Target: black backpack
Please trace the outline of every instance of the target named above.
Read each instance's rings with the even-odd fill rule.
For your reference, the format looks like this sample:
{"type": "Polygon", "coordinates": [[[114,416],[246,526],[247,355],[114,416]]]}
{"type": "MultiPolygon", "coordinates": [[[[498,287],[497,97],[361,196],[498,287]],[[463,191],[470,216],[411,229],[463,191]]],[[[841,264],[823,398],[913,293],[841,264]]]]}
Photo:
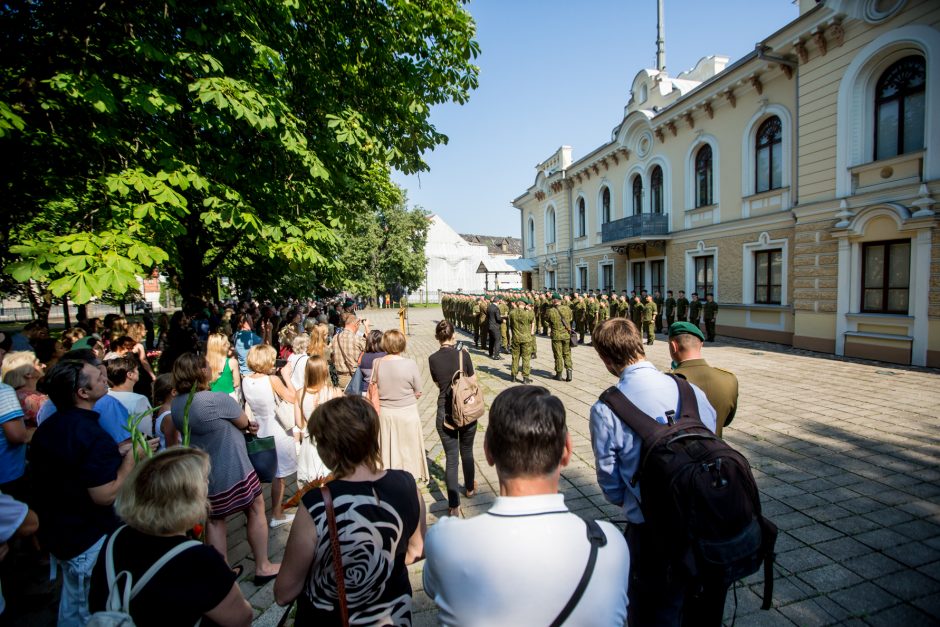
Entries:
{"type": "Polygon", "coordinates": [[[668,416],[670,424],[663,425],[641,411],[615,387],[608,388],[600,397],[621,421],[631,428],[641,441],[641,462],[630,484],[640,482],[641,510],[654,535],[656,546],[649,549],[667,557],[670,564],[696,581],[721,581],[728,586],[764,567],[764,592],[762,609],[770,609],[772,600],[774,549],[778,531],[774,524],[762,516],[759,493],[746,458],[711,432],[701,421],[695,394],[690,384],[681,376],[669,375],[675,380],[679,390],[679,404],[675,418],[668,416]]]}

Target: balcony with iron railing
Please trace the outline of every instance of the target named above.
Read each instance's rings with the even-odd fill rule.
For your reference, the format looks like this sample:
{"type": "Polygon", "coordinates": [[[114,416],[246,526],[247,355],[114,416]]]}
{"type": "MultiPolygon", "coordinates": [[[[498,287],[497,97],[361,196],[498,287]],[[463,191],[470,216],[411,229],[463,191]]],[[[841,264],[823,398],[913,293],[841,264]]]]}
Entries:
{"type": "Polygon", "coordinates": [[[602,225],[602,243],[614,242],[632,238],[653,238],[669,234],[669,214],[644,213],[611,221],[602,225]]]}

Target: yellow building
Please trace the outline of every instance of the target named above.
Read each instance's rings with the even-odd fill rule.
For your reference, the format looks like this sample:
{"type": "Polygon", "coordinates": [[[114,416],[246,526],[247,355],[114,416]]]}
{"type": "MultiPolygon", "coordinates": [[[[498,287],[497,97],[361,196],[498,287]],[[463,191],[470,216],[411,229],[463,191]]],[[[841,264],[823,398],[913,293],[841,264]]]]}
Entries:
{"type": "Polygon", "coordinates": [[[940,185],[940,2],[926,0],[800,0],[801,16],[757,44],[754,52],[733,63],[723,56],[703,57],[694,68],[671,78],[663,68],[641,70],[632,81],[629,102],[609,141],[575,162],[565,145],[538,166],[534,184],[512,203],[520,211],[524,254],[533,268],[523,279],[526,286],[582,289],[637,290],[712,293],[720,304],[718,334],[777,342],[811,350],[940,368],[940,237],[935,210],[940,185]]]}

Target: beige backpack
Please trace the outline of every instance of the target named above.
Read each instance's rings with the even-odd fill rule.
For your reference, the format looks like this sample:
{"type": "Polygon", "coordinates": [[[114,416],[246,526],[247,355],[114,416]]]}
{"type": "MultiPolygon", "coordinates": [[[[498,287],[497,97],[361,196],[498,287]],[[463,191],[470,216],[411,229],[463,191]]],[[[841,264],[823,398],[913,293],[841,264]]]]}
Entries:
{"type": "Polygon", "coordinates": [[[464,350],[460,350],[458,360],[458,369],[452,377],[452,417],[451,422],[457,427],[462,427],[478,420],[485,412],[484,399],[475,375],[468,375],[464,372],[462,361],[464,350]]]}

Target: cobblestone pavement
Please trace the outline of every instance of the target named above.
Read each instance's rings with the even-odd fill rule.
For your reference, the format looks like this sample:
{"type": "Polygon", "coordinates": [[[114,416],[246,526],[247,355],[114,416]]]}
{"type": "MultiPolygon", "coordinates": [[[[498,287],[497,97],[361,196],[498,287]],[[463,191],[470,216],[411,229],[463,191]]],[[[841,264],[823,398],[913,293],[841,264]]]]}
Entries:
{"type": "MultiPolygon", "coordinates": [[[[773,610],[760,612],[761,576],[755,575],[737,588],[737,625],[812,625],[837,624],[904,625],[937,624],[940,611],[940,378],[936,371],[838,359],[776,345],[721,338],[705,348],[708,363],[735,371],[740,381],[740,408],[725,437],[748,457],[761,490],[765,512],[780,528],[773,610]]],[[[580,516],[622,521],[621,511],[605,501],[596,482],[588,425],[589,410],[599,393],[614,382],[589,345],[573,349],[574,381],[570,383],[552,381],[553,364],[549,340],[539,336],[533,370],[534,383],[550,388],[565,404],[575,452],[571,465],[562,473],[562,487],[568,507],[580,516]]],[[[408,352],[421,367],[425,392],[420,404],[432,481],[426,496],[430,525],[447,511],[443,476],[444,454],[434,427],[437,393],[427,369],[427,355],[437,349],[432,326],[441,318],[441,310],[412,308],[408,352]]],[[[484,463],[481,438],[476,438],[479,494],[462,505],[466,517],[485,512],[499,491],[495,471],[484,463]]],[[[475,366],[489,401],[510,384],[509,357],[497,363],[471,346],[475,366]]],[[[411,567],[416,625],[435,625],[435,605],[422,591],[420,563],[411,567]]],[[[667,342],[661,340],[648,349],[648,358],[662,370],[670,365],[667,342]]],[[[379,329],[398,325],[394,310],[365,312],[379,329]]],[[[270,606],[270,585],[256,592],[250,584],[244,584],[253,605],[260,609],[270,606]]],[[[275,606],[262,614],[256,624],[270,624],[283,611],[275,606]]],[[[735,599],[730,593],[725,615],[730,624],[735,599]]],[[[276,534],[272,546],[278,550],[284,543],[276,534]]],[[[233,551],[248,552],[233,543],[233,551]]]]}
{"type": "MultiPolygon", "coordinates": [[[[721,338],[705,348],[708,363],[734,371],[741,382],[738,415],[724,436],[750,460],[763,497],[764,512],[780,527],[773,610],[760,612],[761,577],[756,575],[737,587],[737,625],[936,625],[940,616],[940,382],[937,371],[834,358],[775,345],[721,338]]],[[[601,391],[614,382],[589,345],[573,349],[574,382],[554,382],[550,342],[539,336],[532,378],[564,400],[576,455],[561,477],[567,506],[580,516],[623,522],[619,508],[606,503],[597,486],[588,428],[589,409],[601,391]]],[[[427,356],[438,348],[432,327],[441,317],[440,309],[412,308],[408,352],[421,368],[424,393],[420,405],[432,482],[425,494],[430,525],[447,512],[443,451],[434,427],[437,392],[427,368],[427,356]]],[[[244,565],[246,574],[240,584],[256,613],[255,625],[275,625],[284,610],[273,603],[272,583],[259,588],[250,583],[253,570],[242,514],[229,521],[229,559],[244,565]]],[[[481,437],[477,437],[478,494],[461,505],[466,517],[485,512],[499,491],[495,471],[484,463],[481,437]]],[[[471,346],[474,363],[489,401],[510,384],[509,358],[496,362],[471,346]]],[[[415,592],[415,626],[436,624],[436,607],[422,590],[420,562],[409,569],[415,592]]],[[[375,328],[397,327],[396,310],[366,310],[375,328]]],[[[669,367],[668,345],[661,338],[646,354],[659,369],[669,367]]],[[[284,527],[271,532],[270,553],[279,562],[289,530],[284,527]]],[[[55,610],[47,603],[45,612],[19,624],[49,624],[55,610]]],[[[730,593],[725,613],[729,625],[735,602],[730,593]]]]}

